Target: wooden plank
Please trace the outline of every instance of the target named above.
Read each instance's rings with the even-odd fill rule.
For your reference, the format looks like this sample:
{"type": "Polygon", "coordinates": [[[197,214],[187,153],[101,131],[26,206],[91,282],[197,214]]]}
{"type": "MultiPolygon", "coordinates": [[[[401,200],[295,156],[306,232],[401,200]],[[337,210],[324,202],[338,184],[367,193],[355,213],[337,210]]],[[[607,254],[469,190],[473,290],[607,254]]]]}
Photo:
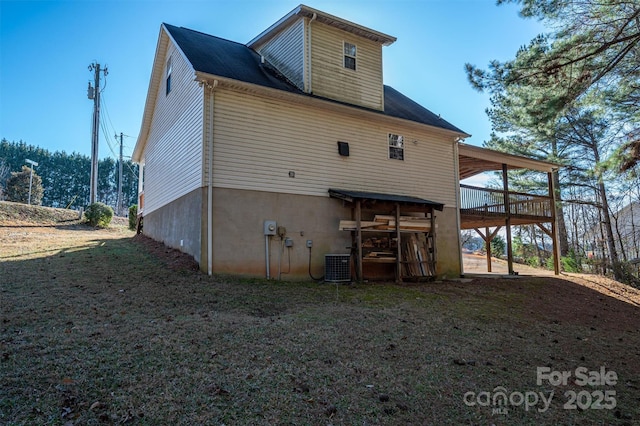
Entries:
{"type": "Polygon", "coordinates": [[[429,276],[433,275],[431,269],[432,263],[430,260],[427,238],[424,233],[416,234],[419,244],[419,258],[421,261],[422,272],[422,276],[429,276]]]}
{"type": "MultiPolygon", "coordinates": [[[[357,230],[357,220],[340,220],[339,227],[339,231],[353,231],[357,230]]],[[[366,229],[375,227],[380,225],[379,223],[370,221],[361,221],[360,223],[362,229],[366,229]]]]}
{"type": "Polygon", "coordinates": [[[414,267],[415,275],[419,277],[420,276],[425,276],[422,272],[422,265],[420,262],[420,251],[418,248],[418,239],[415,234],[411,234],[411,248],[412,256],[415,260],[414,267]]]}
{"type": "MultiPolygon", "coordinates": [[[[400,230],[403,231],[430,232],[431,228],[431,224],[429,220],[420,220],[400,220],[400,230]]],[[[379,225],[374,228],[378,229],[395,230],[396,228],[396,220],[391,220],[386,223],[379,219],[375,222],[379,225]]]]}
{"type": "MultiPolygon", "coordinates": [[[[400,218],[401,222],[404,221],[424,221],[428,222],[429,219],[425,217],[424,213],[414,213],[416,214],[409,213],[405,213],[405,215],[401,215],[400,218]]],[[[395,221],[397,217],[390,215],[374,215],[374,221],[381,222],[386,222],[395,221]]]]}
{"type": "Polygon", "coordinates": [[[424,237],[425,233],[414,233],[415,240],[415,244],[416,256],[419,263],[418,264],[421,277],[427,275],[427,267],[426,263],[427,257],[424,243],[425,241],[424,237]]]}
{"type": "Polygon", "coordinates": [[[407,239],[407,241],[405,245],[406,249],[406,254],[410,272],[410,276],[414,277],[418,276],[422,276],[422,267],[420,262],[419,253],[419,247],[418,240],[415,234],[411,234],[407,239]]]}
{"type": "Polygon", "coordinates": [[[371,251],[373,252],[369,252],[366,257],[395,257],[395,253],[388,251],[371,251]]]}
{"type": "Polygon", "coordinates": [[[380,258],[372,257],[366,257],[362,259],[364,263],[386,263],[391,264],[396,263],[396,257],[384,257],[380,258]]]}

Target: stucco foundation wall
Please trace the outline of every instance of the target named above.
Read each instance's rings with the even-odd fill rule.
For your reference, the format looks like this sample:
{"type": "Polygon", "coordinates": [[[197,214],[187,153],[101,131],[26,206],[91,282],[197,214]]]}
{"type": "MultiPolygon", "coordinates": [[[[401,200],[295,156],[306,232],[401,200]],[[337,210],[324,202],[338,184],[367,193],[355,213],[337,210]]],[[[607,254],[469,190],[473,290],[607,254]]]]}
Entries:
{"type": "Polygon", "coordinates": [[[457,212],[455,208],[445,207],[442,212],[436,211],[436,222],[437,226],[436,235],[436,241],[437,259],[436,269],[438,277],[443,278],[449,278],[460,277],[462,270],[460,256],[460,244],[458,227],[457,222],[457,212]]]}
{"type": "Polygon", "coordinates": [[[200,260],[201,247],[200,242],[201,228],[202,198],[203,190],[199,188],[149,213],[144,215],[143,234],[168,246],[192,255],[196,260],[200,260]]]}
{"type": "Polygon", "coordinates": [[[338,231],[339,220],[350,217],[350,209],[342,206],[342,202],[326,197],[285,194],[257,191],[214,188],[213,197],[214,224],[213,251],[213,270],[217,273],[232,273],[256,276],[266,276],[266,266],[264,226],[264,220],[275,220],[278,226],[286,227],[286,237],[291,238],[294,247],[282,249],[283,241],[277,236],[269,237],[270,259],[270,274],[272,278],[291,279],[309,279],[309,250],[306,246],[306,240],[313,240],[311,252],[311,272],[317,279],[323,275],[324,255],[330,253],[348,254],[351,241],[350,233],[338,231]]]}
{"type": "MultiPolygon", "coordinates": [[[[314,277],[319,278],[324,274],[324,254],[348,254],[351,243],[351,232],[339,231],[339,220],[351,218],[351,208],[343,206],[340,200],[324,197],[219,188],[214,188],[213,201],[214,224],[213,245],[213,272],[218,273],[230,273],[254,276],[266,276],[264,220],[275,220],[278,226],[286,228],[286,236],[293,241],[293,247],[283,249],[283,241],[277,236],[269,237],[270,265],[271,278],[292,279],[309,279],[309,250],[306,246],[306,240],[313,240],[311,252],[311,271],[314,277]]],[[[455,207],[438,213],[437,219],[438,227],[437,243],[438,257],[438,273],[451,277],[460,275],[460,266],[455,207]]]]}

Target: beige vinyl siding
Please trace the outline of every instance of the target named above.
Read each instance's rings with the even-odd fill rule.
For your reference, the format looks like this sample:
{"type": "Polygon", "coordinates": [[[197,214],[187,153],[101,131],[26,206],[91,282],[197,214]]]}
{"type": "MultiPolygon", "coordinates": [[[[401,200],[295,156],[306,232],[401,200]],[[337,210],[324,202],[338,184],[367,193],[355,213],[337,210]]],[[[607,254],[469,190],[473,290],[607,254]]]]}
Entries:
{"type": "Polygon", "coordinates": [[[323,24],[314,22],[311,27],[311,53],[312,89],[314,94],[349,103],[379,110],[383,109],[382,49],[380,44],[331,27],[323,24]],[[344,67],[344,41],[357,45],[356,66],[356,71],[344,67]]]}
{"type": "Polygon", "coordinates": [[[264,45],[256,50],[262,55],[295,85],[302,90],[304,90],[304,20],[301,18],[291,26],[287,28],[270,40],[264,45]]]}
{"type": "Polygon", "coordinates": [[[321,108],[315,108],[228,90],[218,90],[216,94],[214,129],[214,186],[219,187],[328,197],[328,188],[337,188],[418,196],[452,206],[456,206],[456,191],[454,165],[453,137],[446,139],[428,131],[415,130],[416,126],[389,125],[384,117],[373,115],[370,120],[347,115],[321,108]],[[388,133],[403,135],[405,139],[405,161],[388,159],[388,133]],[[338,155],[337,141],[349,142],[350,157],[342,157],[338,155]],[[295,178],[288,177],[290,171],[295,172],[295,178]]]}
{"type": "Polygon", "coordinates": [[[145,164],[145,215],[202,186],[202,90],[194,80],[193,69],[171,43],[167,54],[172,56],[172,88],[170,93],[166,96],[166,70],[163,70],[163,76],[154,110],[150,133],[143,157],[145,164]]]}

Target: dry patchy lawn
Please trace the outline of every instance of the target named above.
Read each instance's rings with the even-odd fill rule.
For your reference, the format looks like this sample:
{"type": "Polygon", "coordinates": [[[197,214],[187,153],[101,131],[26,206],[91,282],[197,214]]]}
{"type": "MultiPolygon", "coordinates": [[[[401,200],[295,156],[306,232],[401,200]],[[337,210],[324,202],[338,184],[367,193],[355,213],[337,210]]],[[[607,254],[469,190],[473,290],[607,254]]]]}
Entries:
{"type": "Polygon", "coordinates": [[[193,425],[197,424],[400,425],[638,424],[640,420],[640,293],[635,289],[586,276],[475,280],[471,282],[443,282],[403,286],[388,284],[350,285],[281,282],[202,275],[186,257],[118,227],[100,231],[72,221],[39,226],[13,218],[0,221],[0,424],[29,424],[99,425],[104,424],[193,425]],[[541,413],[542,401],[527,409],[524,405],[480,405],[477,400],[504,391],[517,404],[519,395],[553,395],[549,409],[541,413]],[[574,381],[577,367],[616,372],[616,384],[578,386],[574,381]],[[536,384],[536,367],[573,373],[566,385],[536,384]],[[585,408],[587,400],[614,390],[615,408],[608,409],[585,408]],[[575,410],[565,409],[572,392],[580,396],[575,410]]]}

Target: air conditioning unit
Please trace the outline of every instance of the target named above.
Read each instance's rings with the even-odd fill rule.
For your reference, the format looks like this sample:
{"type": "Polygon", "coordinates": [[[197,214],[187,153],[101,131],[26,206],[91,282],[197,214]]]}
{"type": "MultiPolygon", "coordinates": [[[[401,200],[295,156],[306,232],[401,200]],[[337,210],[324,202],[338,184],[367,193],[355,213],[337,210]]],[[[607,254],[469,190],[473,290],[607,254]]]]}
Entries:
{"type": "Polygon", "coordinates": [[[350,254],[325,254],[325,274],[324,280],[328,282],[340,282],[351,281],[350,260],[350,254]]]}

